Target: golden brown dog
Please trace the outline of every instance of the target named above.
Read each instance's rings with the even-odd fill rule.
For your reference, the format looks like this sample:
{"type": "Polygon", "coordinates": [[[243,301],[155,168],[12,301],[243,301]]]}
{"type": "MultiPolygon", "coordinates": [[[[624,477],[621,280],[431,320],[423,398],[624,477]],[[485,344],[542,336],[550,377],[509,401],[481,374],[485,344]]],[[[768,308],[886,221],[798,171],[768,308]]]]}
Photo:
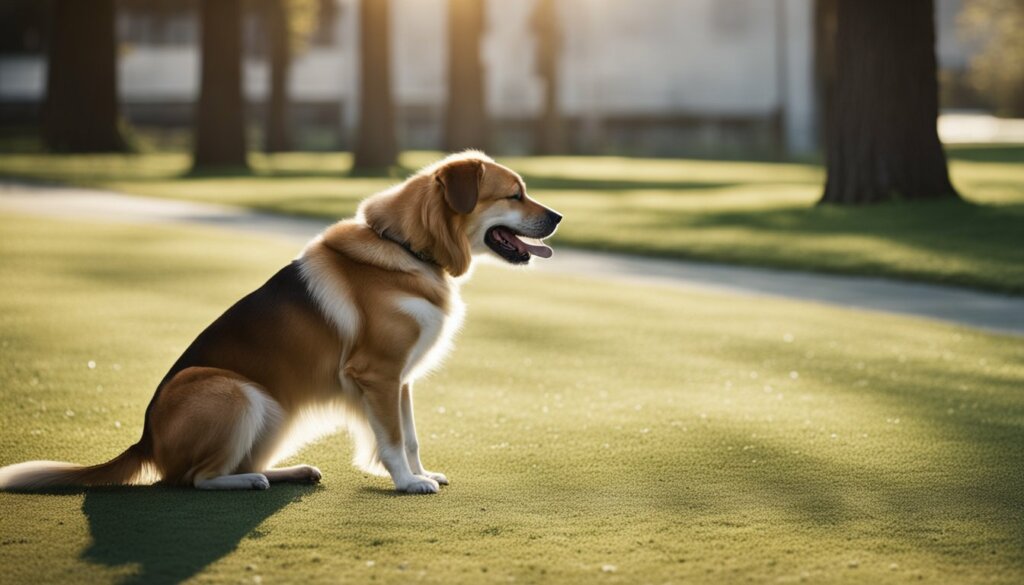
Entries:
{"type": "Polygon", "coordinates": [[[356,438],[356,462],[366,470],[389,473],[399,491],[434,494],[447,477],[422,467],[413,415],[412,382],[440,360],[464,314],[458,284],[469,273],[474,256],[491,253],[511,264],[527,264],[532,255],[549,257],[552,250],[538,241],[553,234],[561,216],[528,197],[521,177],[479,152],[467,152],[441,160],[394,187],[364,200],[356,218],[336,223],[308,244],[299,257],[257,290],[240,300],[198,336],[164,377],[147,409],[141,440],[108,463],[87,467],[42,460],[0,468],[0,489],[27,489],[51,486],[143,483],[155,481],[204,489],[265,489],[275,481],[319,482],[320,470],[306,465],[275,469],[275,464],[336,421],[342,421],[356,438]]]}

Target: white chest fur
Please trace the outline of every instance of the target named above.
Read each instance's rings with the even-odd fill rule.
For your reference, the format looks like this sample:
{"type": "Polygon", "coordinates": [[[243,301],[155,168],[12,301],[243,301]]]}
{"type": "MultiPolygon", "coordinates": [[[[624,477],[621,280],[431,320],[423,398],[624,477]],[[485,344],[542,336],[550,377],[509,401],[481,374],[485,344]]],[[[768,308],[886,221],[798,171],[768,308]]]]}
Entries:
{"type": "Polygon", "coordinates": [[[396,301],[400,310],[414,318],[420,327],[419,335],[409,355],[402,373],[402,383],[413,381],[439,365],[451,347],[452,339],[462,323],[465,313],[465,307],[459,295],[459,291],[454,286],[450,294],[449,309],[447,313],[425,299],[417,297],[405,297],[396,301]]]}

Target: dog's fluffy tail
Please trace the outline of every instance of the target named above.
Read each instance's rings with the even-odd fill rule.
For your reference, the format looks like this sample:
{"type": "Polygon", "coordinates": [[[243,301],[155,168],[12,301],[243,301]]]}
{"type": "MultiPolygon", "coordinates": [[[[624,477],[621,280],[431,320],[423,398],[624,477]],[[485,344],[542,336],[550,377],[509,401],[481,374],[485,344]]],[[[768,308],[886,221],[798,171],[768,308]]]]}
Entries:
{"type": "Polygon", "coordinates": [[[151,467],[148,455],[144,454],[141,445],[137,443],[113,459],[105,463],[91,466],[83,466],[67,463],[51,461],[29,461],[0,468],[0,490],[34,490],[55,487],[118,485],[140,483],[149,479],[151,467]]]}

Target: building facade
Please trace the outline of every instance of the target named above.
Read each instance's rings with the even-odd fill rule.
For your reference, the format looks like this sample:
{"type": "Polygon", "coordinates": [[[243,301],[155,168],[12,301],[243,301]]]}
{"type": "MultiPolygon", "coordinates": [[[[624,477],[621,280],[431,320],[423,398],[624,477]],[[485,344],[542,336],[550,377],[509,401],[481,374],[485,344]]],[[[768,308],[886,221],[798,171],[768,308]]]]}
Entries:
{"type": "MultiPolygon", "coordinates": [[[[815,152],[818,146],[819,116],[814,66],[814,0],[560,0],[557,7],[561,30],[559,107],[565,120],[572,152],[657,155],[708,154],[741,156],[782,151],[797,155],[815,152]]],[[[121,43],[119,88],[125,115],[133,124],[188,128],[198,91],[198,25],[194,2],[125,1],[119,6],[118,27],[121,43]]],[[[347,148],[352,142],[358,107],[358,0],[321,0],[319,24],[306,48],[295,57],[290,82],[292,124],[303,148],[347,148]]],[[[405,148],[439,148],[446,95],[447,0],[392,0],[393,75],[400,144],[405,148]]],[[[542,100],[543,84],[537,73],[536,43],[530,23],[536,0],[488,0],[482,55],[494,150],[506,153],[528,153],[542,100]]],[[[0,121],[13,124],[36,116],[45,91],[45,56],[40,50],[6,51],[0,54],[0,121]]],[[[269,80],[257,15],[247,14],[244,84],[250,123],[258,126],[269,80]]],[[[954,45],[939,51],[947,60],[962,58],[954,45]]],[[[939,0],[945,15],[957,0],[939,0]]]]}

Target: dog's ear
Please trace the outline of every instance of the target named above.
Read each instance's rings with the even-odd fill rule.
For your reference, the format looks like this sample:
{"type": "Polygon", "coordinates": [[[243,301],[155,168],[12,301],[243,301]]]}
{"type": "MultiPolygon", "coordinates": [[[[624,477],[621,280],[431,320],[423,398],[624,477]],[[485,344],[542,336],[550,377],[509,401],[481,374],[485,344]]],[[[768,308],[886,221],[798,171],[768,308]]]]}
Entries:
{"type": "Polygon", "coordinates": [[[479,184],[484,170],[482,161],[468,159],[454,161],[443,166],[436,172],[435,178],[443,192],[446,201],[451,209],[460,214],[468,214],[476,207],[479,196],[479,184]]]}

